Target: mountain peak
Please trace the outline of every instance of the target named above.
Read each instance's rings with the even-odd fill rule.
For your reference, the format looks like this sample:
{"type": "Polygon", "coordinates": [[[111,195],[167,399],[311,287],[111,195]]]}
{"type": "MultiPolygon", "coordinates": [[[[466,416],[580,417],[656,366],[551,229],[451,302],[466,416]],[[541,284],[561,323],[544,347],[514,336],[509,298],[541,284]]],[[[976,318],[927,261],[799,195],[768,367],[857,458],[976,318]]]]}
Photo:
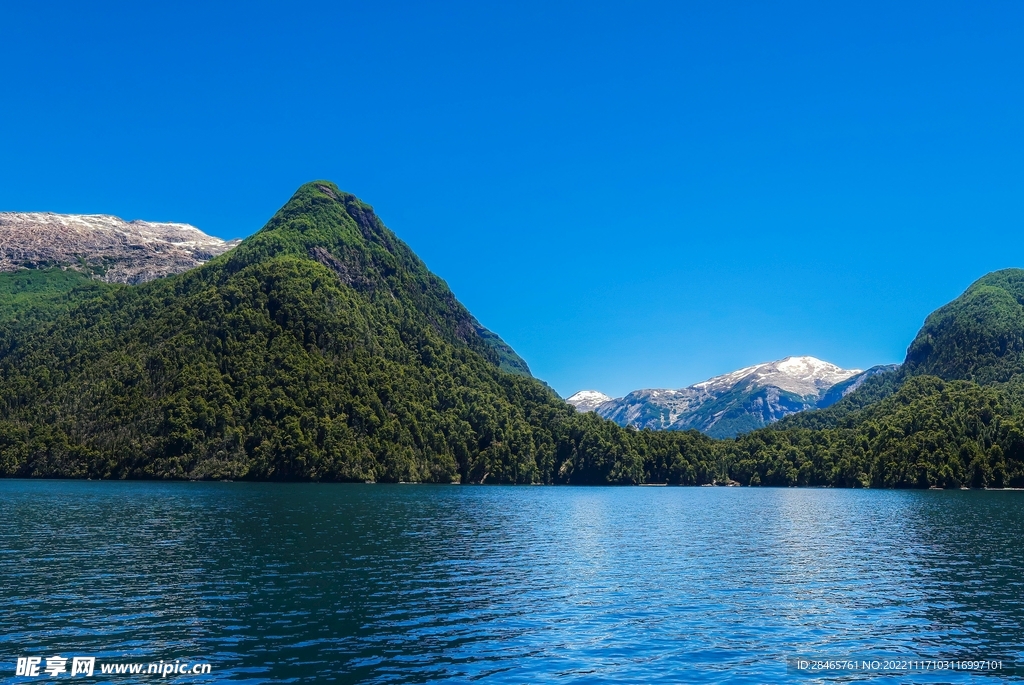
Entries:
{"type": "Polygon", "coordinates": [[[780,360],[766,362],[747,367],[700,382],[689,387],[696,390],[709,393],[719,393],[743,384],[747,390],[771,386],[802,396],[817,395],[822,391],[861,372],[859,369],[845,369],[811,356],[791,356],[780,360]]]}
{"type": "Polygon", "coordinates": [[[371,206],[329,181],[319,180],[303,184],[262,229],[245,241],[229,258],[230,269],[237,271],[266,259],[288,256],[314,260],[331,271],[345,284],[371,301],[418,312],[435,331],[450,342],[465,343],[509,373],[530,376],[529,366],[501,338],[481,325],[458,300],[444,281],[428,270],[423,261],[393,232],[378,217],[371,206]]]}
{"type": "Polygon", "coordinates": [[[584,412],[594,410],[600,405],[613,399],[609,396],[598,391],[592,390],[581,390],[566,399],[566,402],[576,407],[578,411],[584,412]]]}

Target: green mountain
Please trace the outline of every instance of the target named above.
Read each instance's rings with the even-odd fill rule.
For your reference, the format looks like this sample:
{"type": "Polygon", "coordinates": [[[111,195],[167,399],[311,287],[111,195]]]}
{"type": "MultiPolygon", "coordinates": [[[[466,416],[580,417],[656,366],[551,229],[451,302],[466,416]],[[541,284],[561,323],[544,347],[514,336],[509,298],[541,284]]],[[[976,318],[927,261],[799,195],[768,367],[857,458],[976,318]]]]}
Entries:
{"type": "Polygon", "coordinates": [[[807,485],[849,487],[1024,487],[1024,416],[1019,405],[999,389],[965,381],[945,381],[934,376],[917,376],[907,379],[894,394],[852,410],[829,427],[806,428],[799,425],[775,426],[745,435],[725,447],[731,477],[743,483],[755,485],[807,485]]]}
{"type": "Polygon", "coordinates": [[[725,473],[708,439],[692,432],[652,438],[593,417],[579,415],[530,374],[525,363],[498,337],[481,327],[444,284],[359,200],[325,181],[304,185],[264,228],[234,249],[191,271],[133,286],[99,283],[59,270],[9,274],[0,307],[0,475],[113,478],[229,478],[315,480],[548,483],[708,482],[725,473]]]}
{"type": "Polygon", "coordinates": [[[974,283],[960,296],[930,315],[909,348],[905,364],[908,375],[928,374],[947,379],[971,380],[983,384],[1008,381],[1024,371],[1024,269],[1007,269],[988,274],[974,283]]]}
{"type": "Polygon", "coordinates": [[[748,434],[727,447],[730,476],[754,484],[896,487],[1024,487],[1024,340],[1024,270],[1010,269],[988,274],[971,285],[961,296],[930,315],[909,347],[905,363],[897,369],[881,368],[831,407],[784,418],[769,429],[748,434]]]}

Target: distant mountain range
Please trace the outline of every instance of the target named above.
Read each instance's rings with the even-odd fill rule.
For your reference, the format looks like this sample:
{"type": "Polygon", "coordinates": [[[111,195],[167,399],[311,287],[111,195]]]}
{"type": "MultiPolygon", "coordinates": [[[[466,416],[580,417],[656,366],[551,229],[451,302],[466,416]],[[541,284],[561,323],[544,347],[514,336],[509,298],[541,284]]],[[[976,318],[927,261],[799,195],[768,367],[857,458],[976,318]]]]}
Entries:
{"type": "Polygon", "coordinates": [[[0,212],[0,272],[9,272],[24,268],[60,267],[73,269],[95,276],[106,282],[136,284],[194,268],[238,245],[240,240],[227,241],[211,236],[188,224],[123,220],[111,215],[80,215],[43,212],[0,212]]]}
{"type": "Polygon", "coordinates": [[[566,400],[580,411],[592,411],[623,426],[661,430],[677,430],[696,429],[716,438],[730,437],[771,424],[788,415],[810,409],[828,407],[856,389],[871,375],[896,369],[899,365],[877,366],[866,371],[846,369],[810,356],[797,356],[747,367],[680,389],[643,389],[634,391],[621,398],[613,398],[594,390],[580,391],[566,400]]]}

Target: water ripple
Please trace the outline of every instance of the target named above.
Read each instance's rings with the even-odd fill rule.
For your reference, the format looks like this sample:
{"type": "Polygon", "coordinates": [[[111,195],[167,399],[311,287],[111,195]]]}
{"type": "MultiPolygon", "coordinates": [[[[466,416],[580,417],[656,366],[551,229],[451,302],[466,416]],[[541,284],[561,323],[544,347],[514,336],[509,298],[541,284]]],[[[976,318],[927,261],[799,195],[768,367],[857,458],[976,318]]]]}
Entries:
{"type": "MultiPolygon", "coordinates": [[[[0,481],[0,669],[11,675],[15,656],[88,655],[118,661],[209,660],[215,671],[206,681],[419,683],[436,680],[506,682],[791,682],[784,659],[798,656],[841,657],[903,656],[1024,659],[1024,555],[1019,544],[1024,498],[1017,492],[908,492],[697,488],[540,488],[0,481]]],[[[909,682],[913,677],[874,676],[874,682],[909,682]]],[[[966,674],[947,673],[945,682],[968,682],[966,674]]],[[[844,683],[870,676],[843,675],[844,683]]]]}

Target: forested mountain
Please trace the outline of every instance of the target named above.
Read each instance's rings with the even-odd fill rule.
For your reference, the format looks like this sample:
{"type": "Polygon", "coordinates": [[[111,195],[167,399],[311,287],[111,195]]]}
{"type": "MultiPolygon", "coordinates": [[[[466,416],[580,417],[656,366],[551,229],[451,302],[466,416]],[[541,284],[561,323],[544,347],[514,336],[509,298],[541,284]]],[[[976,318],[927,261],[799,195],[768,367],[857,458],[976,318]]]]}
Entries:
{"type": "Polygon", "coordinates": [[[1024,359],[1024,318],[1020,302],[1024,300],[1024,270],[1008,269],[986,275],[970,286],[960,297],[930,315],[909,348],[905,363],[897,368],[882,368],[864,380],[858,389],[827,409],[787,417],[769,429],[743,436],[727,447],[730,475],[744,483],[893,487],[1024,487],[1024,359]]]}
{"type": "Polygon", "coordinates": [[[988,274],[974,283],[959,297],[931,314],[909,348],[906,361],[907,372],[912,375],[929,374],[946,379],[969,380],[984,384],[1008,381],[1024,371],[1024,269],[1007,269],[988,274]]]}
{"type": "Polygon", "coordinates": [[[732,478],[753,485],[822,485],[848,487],[1019,487],[1024,485],[1024,416],[1019,405],[998,389],[963,381],[945,381],[933,376],[910,377],[895,393],[851,413],[834,426],[812,429],[795,426],[769,428],[742,436],[732,443],[723,445],[732,478]]]}
{"type": "Polygon", "coordinates": [[[92,280],[67,281],[66,272],[17,272],[8,276],[6,302],[0,347],[0,474],[22,476],[288,479],[465,482],[705,482],[721,472],[706,437],[686,434],[648,440],[593,417],[582,417],[530,374],[525,363],[497,336],[482,328],[445,285],[361,202],[326,182],[304,185],[263,229],[234,249],[198,269],[135,286],[97,285],[92,280]]]}
{"type": "Polygon", "coordinates": [[[327,182],[305,184],[265,227],[234,249],[193,270],[136,285],[109,283],[61,268],[0,273],[0,476],[113,478],[238,478],[276,480],[461,482],[466,483],[635,483],[791,485],[902,487],[1024,486],[1024,425],[1020,299],[1021,271],[996,272],[980,280],[961,297],[929,317],[900,368],[870,373],[830,408],[798,414],[733,440],[714,440],[697,432],[625,429],[592,413],[580,413],[557,397],[499,337],[483,328],[446,287],[362,202],[327,182]]]}

